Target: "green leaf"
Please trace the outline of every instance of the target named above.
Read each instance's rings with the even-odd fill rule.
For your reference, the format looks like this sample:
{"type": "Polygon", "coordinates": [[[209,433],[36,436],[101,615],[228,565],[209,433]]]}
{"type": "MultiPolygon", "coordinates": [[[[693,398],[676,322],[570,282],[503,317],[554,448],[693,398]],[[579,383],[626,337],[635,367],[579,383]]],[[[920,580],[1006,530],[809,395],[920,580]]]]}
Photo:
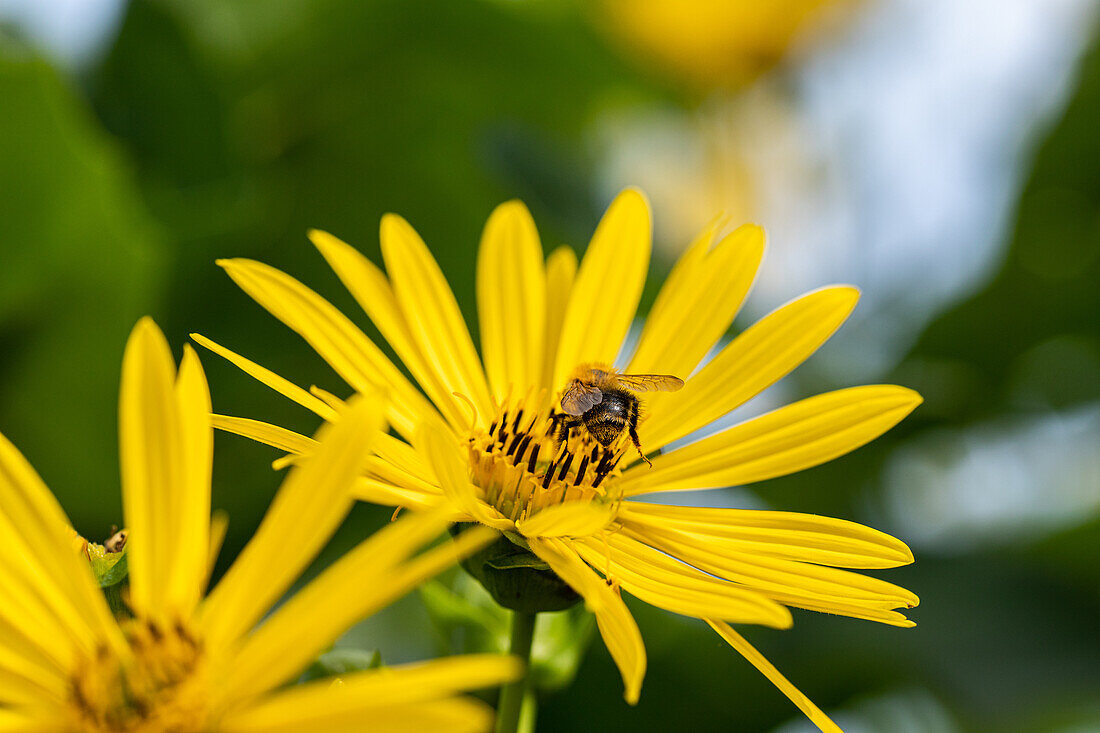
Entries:
{"type": "Polygon", "coordinates": [[[383,665],[380,650],[368,651],[357,649],[345,648],[335,649],[320,656],[303,674],[301,678],[302,682],[331,677],[340,676],[362,671],[377,669],[383,665]]]}
{"type": "MultiPolygon", "coordinates": [[[[459,574],[450,586],[440,581],[431,581],[420,588],[420,595],[430,616],[447,640],[458,639],[461,643],[448,645],[447,651],[452,654],[467,653],[507,653],[511,613],[497,604],[479,582],[466,575],[459,574]]],[[[540,613],[537,618],[531,665],[533,687],[541,692],[563,689],[571,683],[594,637],[595,617],[580,604],[565,611],[540,613]]]]}
{"type": "Polygon", "coordinates": [[[65,449],[80,460],[54,460],[49,469],[50,485],[77,526],[106,526],[121,513],[116,490],[88,490],[117,485],[117,436],[110,428],[117,416],[118,360],[129,330],[142,314],[163,314],[165,252],[161,230],[151,219],[133,182],[131,164],[117,142],[103,132],[77,88],[42,60],[30,54],[0,56],[0,192],[0,370],[5,375],[0,420],[6,434],[19,436],[19,448],[29,456],[56,455],[62,435],[68,436],[65,449]]]}
{"type": "Polygon", "coordinates": [[[421,586],[419,590],[420,596],[434,622],[446,632],[458,627],[472,627],[491,636],[501,639],[504,647],[507,647],[508,625],[507,614],[493,603],[491,607],[483,602],[478,602],[468,594],[459,594],[439,581],[433,580],[421,586]]]}
{"type": "Polygon", "coordinates": [[[533,688],[543,691],[564,689],[571,684],[594,636],[596,618],[582,606],[577,606],[565,611],[539,614],[532,651],[531,676],[533,688]]]}

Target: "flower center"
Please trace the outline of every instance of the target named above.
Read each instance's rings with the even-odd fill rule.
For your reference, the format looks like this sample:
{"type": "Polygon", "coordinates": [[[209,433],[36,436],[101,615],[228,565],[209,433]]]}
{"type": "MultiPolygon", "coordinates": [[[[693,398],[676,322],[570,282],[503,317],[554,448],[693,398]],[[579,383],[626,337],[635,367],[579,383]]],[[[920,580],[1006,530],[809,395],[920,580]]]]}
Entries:
{"type": "Polygon", "coordinates": [[[71,681],[70,695],[75,718],[74,729],[88,733],[190,733],[204,730],[207,716],[202,643],[181,623],[168,627],[149,621],[136,619],[123,623],[123,630],[131,650],[129,658],[121,659],[105,645],[101,645],[93,658],[85,658],[77,665],[71,681]]]}
{"type": "Polygon", "coordinates": [[[471,481],[483,490],[483,500],[514,521],[525,519],[548,507],[574,501],[595,502],[615,501],[621,497],[609,495],[604,485],[605,479],[615,472],[628,444],[624,433],[604,446],[588,430],[584,424],[547,405],[545,389],[524,399],[504,404],[487,430],[477,428],[470,433],[468,444],[471,481]]]}

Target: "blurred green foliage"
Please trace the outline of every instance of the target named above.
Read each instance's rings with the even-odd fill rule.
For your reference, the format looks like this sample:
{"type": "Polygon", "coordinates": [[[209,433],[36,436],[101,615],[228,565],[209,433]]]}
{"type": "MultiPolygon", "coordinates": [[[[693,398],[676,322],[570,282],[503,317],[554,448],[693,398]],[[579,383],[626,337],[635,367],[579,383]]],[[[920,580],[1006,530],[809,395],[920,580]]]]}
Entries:
{"type": "Polygon", "coordinates": [[[144,206],[132,172],[132,164],[119,143],[106,134],[86,104],[66,80],[43,61],[16,47],[0,52],[0,99],[4,99],[0,123],[0,204],[2,263],[0,270],[0,408],[4,433],[23,450],[50,485],[58,487],[71,512],[88,522],[89,537],[103,541],[119,516],[117,442],[113,433],[122,347],[135,320],[145,313],[162,309],[164,278],[170,254],[160,228],[144,206]]]}
{"type": "MultiPolygon", "coordinates": [[[[667,88],[621,62],[572,3],[314,0],[280,3],[134,0],[105,56],[77,80],[65,78],[38,54],[9,40],[0,47],[0,428],[39,469],[84,535],[101,540],[120,518],[115,415],[121,347],[138,316],[152,314],[176,345],[197,330],[296,381],[345,395],[348,389],[298,339],[239,292],[212,262],[218,257],[248,256],[287,270],[355,317],[357,306],[303,237],[309,226],[327,229],[378,260],[377,225],[383,211],[397,211],[409,219],[432,247],[473,323],[475,251],[482,224],[494,205],[515,196],[529,203],[548,249],[564,240],[582,248],[602,209],[585,130],[599,111],[629,99],[675,100],[667,88]]],[[[915,631],[799,612],[792,631],[746,630],[750,639],[825,709],[843,708],[898,689],[921,689],[940,701],[963,730],[1048,730],[1094,716],[1100,681],[1099,521],[1095,519],[1036,543],[929,558],[887,576],[922,596],[915,631]]],[[[1100,136],[1100,52],[1085,60],[1074,101],[1037,154],[1004,263],[988,285],[934,322],[896,373],[881,376],[921,390],[928,403],[901,427],[867,448],[830,464],[757,487],[777,507],[862,519],[880,502],[880,468],[896,445],[935,427],[1086,404],[1100,399],[1100,136]]],[[[798,716],[786,700],[704,626],[632,602],[648,646],[649,670],[640,706],[625,706],[617,674],[601,644],[594,644],[573,685],[541,706],[539,730],[766,730],[798,716]]],[[[233,557],[254,528],[280,478],[269,466],[273,452],[235,437],[217,437],[214,502],[232,516],[220,567],[233,557]]],[[[317,421],[212,356],[204,355],[217,411],[266,419],[309,433],[317,421]]],[[[329,551],[332,556],[387,520],[388,512],[358,507],[329,551]]],[[[422,612],[400,622],[420,625],[415,653],[431,647],[432,628],[422,612]]],[[[388,661],[410,653],[395,637],[372,639],[388,661]]],[[[796,392],[817,388],[795,374],[796,392]]]]}
{"type": "Polygon", "coordinates": [[[380,653],[377,649],[371,652],[355,649],[335,649],[320,656],[301,676],[301,683],[329,677],[338,677],[360,671],[380,668],[384,664],[380,653]]]}
{"type": "MultiPolygon", "coordinates": [[[[420,587],[419,594],[440,637],[442,651],[447,654],[487,652],[508,653],[510,646],[512,612],[497,604],[481,583],[468,573],[452,573],[449,582],[434,580],[420,587]]],[[[592,644],[596,629],[594,616],[586,611],[581,603],[563,611],[538,614],[531,656],[531,686],[542,693],[562,690],[572,683],[588,649],[592,644]]]]}

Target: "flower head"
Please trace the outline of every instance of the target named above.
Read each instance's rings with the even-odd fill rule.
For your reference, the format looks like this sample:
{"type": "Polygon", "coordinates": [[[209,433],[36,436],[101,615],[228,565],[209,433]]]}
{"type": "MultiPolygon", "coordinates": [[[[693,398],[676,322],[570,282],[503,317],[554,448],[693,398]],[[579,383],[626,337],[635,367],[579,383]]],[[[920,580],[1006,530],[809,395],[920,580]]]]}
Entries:
{"type": "MultiPolygon", "coordinates": [[[[648,268],[651,221],[642,194],[628,189],[617,198],[600,222],[579,269],[571,249],[559,248],[544,263],[537,233],[525,206],[515,201],[499,206],[486,225],[479,254],[477,292],[482,344],[480,359],[449,287],[424,243],[404,220],[389,214],[381,224],[386,273],[332,235],[313,231],[310,237],[419,383],[422,394],[347,317],[290,276],[255,261],[231,260],[220,263],[245,291],[304,338],[358,391],[386,389],[393,395],[389,417],[404,440],[383,436],[354,492],[364,500],[417,509],[448,506],[455,519],[501,530],[517,554],[531,553],[587,603],[623,676],[628,702],[637,701],[646,664],[640,633],[620,596],[620,589],[663,609],[706,620],[824,728],[833,724],[727,625],[731,622],[788,627],[791,606],[910,627],[912,623],[895,609],[915,606],[918,598],[904,588],[848,570],[893,567],[913,561],[908,547],[893,537],[849,521],[787,512],[668,506],[635,501],[643,493],[743,485],[809,468],[851,451],[891,428],[921,401],[916,392],[897,386],[855,387],[812,397],[677,448],[670,445],[723,416],[787,374],[819,347],[853,310],[858,294],[851,286],[828,287],[803,296],[762,319],[705,361],[730,325],[748,291],[763,253],[763,232],[750,224],[715,242],[713,229],[704,232],[671,270],[622,373],[612,367],[634,317],[648,268]],[[574,379],[599,381],[602,400],[573,401],[567,396],[574,379]],[[672,391],[643,392],[647,379],[660,381],[672,391]],[[659,376],[625,379],[621,373],[659,376]]],[[[307,392],[203,337],[196,338],[269,386],[330,420],[339,402],[319,389],[307,392]]],[[[278,427],[234,417],[216,417],[214,424],[302,456],[315,450],[309,440],[278,427]]],[[[486,573],[514,566],[538,573],[538,564],[507,559],[485,567],[486,573]]],[[[496,587],[498,602],[521,603],[496,587]]]]}
{"type": "Polygon", "coordinates": [[[443,725],[472,731],[488,729],[489,713],[478,703],[455,695],[465,689],[491,685],[518,674],[514,660],[501,657],[469,657],[346,676],[339,688],[323,681],[280,690],[350,625],[482,545],[491,535],[415,555],[447,525],[439,513],[424,513],[396,523],[368,539],[256,625],[305,569],[350,509],[349,486],[362,469],[362,458],[384,425],[380,403],[364,398],[351,403],[338,424],[321,429],[312,457],[289,475],[255,535],[214,591],[204,595],[220,536],[211,532],[210,491],[212,448],[209,393],[199,361],[188,347],[177,373],[167,342],[148,318],[135,327],[124,356],[120,408],[121,465],[130,580],[127,617],[113,617],[88,565],[87,543],[75,537],[59,504],[19,452],[0,435],[0,540],[11,560],[0,574],[0,728],[6,731],[58,731],[70,733],[202,733],[213,731],[353,730],[368,720],[380,730],[421,730],[443,725]]]}

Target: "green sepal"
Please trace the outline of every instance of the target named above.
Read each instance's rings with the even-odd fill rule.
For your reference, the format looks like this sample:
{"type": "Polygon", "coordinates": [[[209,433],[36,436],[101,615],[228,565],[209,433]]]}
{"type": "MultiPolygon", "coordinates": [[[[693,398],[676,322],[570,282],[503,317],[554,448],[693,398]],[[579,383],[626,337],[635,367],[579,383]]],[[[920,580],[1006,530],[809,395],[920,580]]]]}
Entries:
{"type": "Polygon", "coordinates": [[[550,571],[550,566],[544,561],[529,552],[519,554],[498,556],[489,559],[485,561],[485,566],[494,570],[507,570],[521,568],[526,568],[543,571],[550,571]]]}
{"type": "MultiPolygon", "coordinates": [[[[577,604],[581,597],[566,583],[562,580],[538,557],[506,536],[502,534],[495,542],[463,560],[461,565],[471,575],[480,582],[498,604],[506,608],[526,613],[534,613],[565,610],[577,604]]],[[[452,534],[458,534],[471,524],[456,524],[451,527],[452,534]]]]}
{"type": "Polygon", "coordinates": [[[128,577],[128,553],[125,549],[121,552],[100,554],[93,552],[89,552],[89,562],[100,588],[107,588],[115,586],[123,582],[128,577]]]}
{"type": "Polygon", "coordinates": [[[98,584],[101,589],[111,611],[114,615],[119,617],[128,616],[130,613],[122,597],[122,593],[128,582],[128,553],[125,548],[119,552],[107,552],[103,545],[88,542],[86,548],[86,552],[89,563],[98,584]]]}

